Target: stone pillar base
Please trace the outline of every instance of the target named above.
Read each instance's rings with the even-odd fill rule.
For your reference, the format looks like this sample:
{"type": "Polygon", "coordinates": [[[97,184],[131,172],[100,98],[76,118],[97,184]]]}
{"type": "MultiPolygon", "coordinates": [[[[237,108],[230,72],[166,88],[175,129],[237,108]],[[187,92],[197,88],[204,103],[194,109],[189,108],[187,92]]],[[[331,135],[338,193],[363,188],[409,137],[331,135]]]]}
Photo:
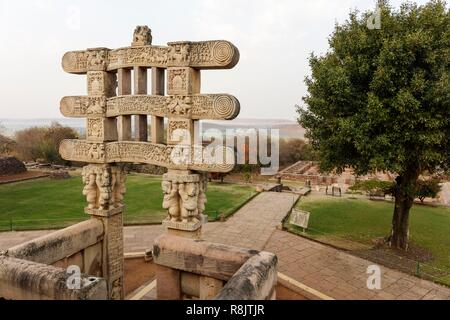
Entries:
{"type": "Polygon", "coordinates": [[[167,232],[172,235],[184,237],[194,239],[201,239],[201,232],[202,222],[198,220],[196,221],[188,222],[176,221],[172,221],[167,217],[162,223],[163,226],[167,228],[167,232]]]}
{"type": "Polygon", "coordinates": [[[93,216],[108,217],[110,217],[123,212],[125,209],[125,205],[119,205],[119,206],[111,208],[107,210],[100,209],[96,208],[93,208],[85,207],[84,212],[85,210],[85,213],[93,216]]]}

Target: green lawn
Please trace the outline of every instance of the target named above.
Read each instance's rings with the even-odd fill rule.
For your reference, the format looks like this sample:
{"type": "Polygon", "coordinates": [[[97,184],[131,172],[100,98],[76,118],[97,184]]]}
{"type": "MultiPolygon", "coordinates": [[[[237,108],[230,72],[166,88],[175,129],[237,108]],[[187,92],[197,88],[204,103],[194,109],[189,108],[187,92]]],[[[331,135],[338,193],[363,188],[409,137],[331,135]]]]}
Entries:
{"type": "MultiPolygon", "coordinates": [[[[297,205],[300,209],[311,212],[307,235],[318,240],[324,239],[328,242],[339,245],[338,239],[346,239],[370,246],[374,246],[373,239],[390,235],[391,223],[393,211],[393,203],[382,201],[373,201],[366,199],[337,198],[314,195],[302,198],[297,205]]],[[[420,205],[414,205],[410,214],[410,242],[432,253],[434,258],[426,264],[446,270],[450,276],[450,207],[435,207],[420,205]]],[[[299,232],[298,228],[287,223],[284,225],[295,232],[299,232]]]]}
{"type": "MultiPolygon", "coordinates": [[[[65,227],[89,217],[83,211],[86,202],[81,192],[83,187],[80,176],[64,180],[51,180],[47,178],[43,179],[25,181],[11,184],[0,185],[0,230],[11,230],[11,223],[14,230],[36,229],[65,227]]],[[[152,223],[159,223],[166,215],[161,206],[162,202],[161,179],[156,177],[134,174],[129,174],[126,185],[127,191],[125,198],[126,209],[123,221],[127,224],[152,223]]],[[[210,183],[208,186],[206,212],[212,221],[221,213],[227,216],[233,213],[243,204],[256,193],[254,187],[239,185],[210,183]]]]}

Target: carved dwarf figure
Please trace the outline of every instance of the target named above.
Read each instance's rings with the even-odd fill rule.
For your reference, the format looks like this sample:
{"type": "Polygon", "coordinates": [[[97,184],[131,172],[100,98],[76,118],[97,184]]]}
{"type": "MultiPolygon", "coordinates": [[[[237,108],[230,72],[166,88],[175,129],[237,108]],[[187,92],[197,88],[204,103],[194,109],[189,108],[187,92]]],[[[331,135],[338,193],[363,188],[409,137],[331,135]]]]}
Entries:
{"type": "Polygon", "coordinates": [[[96,181],[99,189],[99,203],[100,209],[104,210],[108,210],[110,205],[112,196],[111,183],[111,174],[109,169],[104,167],[102,171],[99,175],[98,173],[96,181]]]}
{"type": "Polygon", "coordinates": [[[86,200],[88,204],[88,208],[92,209],[96,207],[97,205],[97,193],[96,174],[93,168],[89,166],[84,166],[83,169],[82,174],[82,178],[83,182],[85,185],[83,189],[82,194],[86,196],[86,200]]]}
{"type": "Polygon", "coordinates": [[[126,192],[126,188],[125,183],[126,179],[126,175],[121,168],[117,168],[113,176],[113,196],[114,200],[113,202],[116,207],[122,204],[123,204],[123,199],[126,192]]]}
{"type": "Polygon", "coordinates": [[[199,183],[198,203],[197,207],[198,209],[198,214],[199,216],[203,214],[204,214],[205,209],[205,205],[207,202],[206,194],[207,188],[207,175],[205,174],[206,175],[202,175],[202,178],[199,183]]]}
{"type": "Polygon", "coordinates": [[[178,187],[176,182],[164,180],[162,182],[162,189],[164,194],[162,207],[168,210],[170,220],[175,222],[180,220],[180,213],[179,200],[178,187]]]}
{"type": "Polygon", "coordinates": [[[198,221],[197,217],[198,213],[197,204],[198,206],[198,183],[194,182],[189,182],[185,183],[179,183],[179,193],[181,200],[181,215],[182,221],[186,223],[191,221],[196,222],[198,221]]]}

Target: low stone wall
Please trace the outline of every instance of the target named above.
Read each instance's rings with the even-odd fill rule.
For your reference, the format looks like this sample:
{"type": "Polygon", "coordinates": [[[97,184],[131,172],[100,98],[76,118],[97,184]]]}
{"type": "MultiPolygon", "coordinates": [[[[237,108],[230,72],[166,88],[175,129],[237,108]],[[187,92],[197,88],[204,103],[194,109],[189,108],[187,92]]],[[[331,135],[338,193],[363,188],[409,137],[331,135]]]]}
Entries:
{"type": "Polygon", "coordinates": [[[104,253],[104,226],[102,221],[96,218],[92,218],[88,220],[10,248],[6,251],[0,253],[0,297],[10,299],[108,299],[108,290],[106,280],[98,277],[104,277],[105,272],[104,253]],[[81,273],[80,289],[72,289],[68,287],[67,281],[70,275],[66,270],[70,266],[78,266],[81,273]]]}
{"type": "Polygon", "coordinates": [[[277,271],[277,257],[271,253],[208,242],[167,234],[163,234],[155,240],[153,251],[154,261],[157,265],[157,295],[158,299],[169,299],[173,300],[184,299],[212,299],[216,297],[222,299],[266,299],[273,298],[277,271]],[[237,291],[231,294],[233,290],[237,291]]]}
{"type": "Polygon", "coordinates": [[[275,287],[277,283],[277,257],[273,253],[265,252],[261,252],[248,259],[242,266],[230,279],[220,292],[215,298],[217,300],[262,300],[275,299],[276,295],[275,291],[275,287]]]}
{"type": "Polygon", "coordinates": [[[10,248],[7,250],[6,255],[14,258],[23,259],[40,263],[53,264],[65,258],[73,255],[91,246],[101,242],[103,235],[103,225],[101,221],[96,219],[90,219],[54,232],[44,236],[40,237],[10,248]]]}
{"type": "Polygon", "coordinates": [[[89,276],[85,274],[81,274],[80,285],[79,289],[73,289],[68,286],[70,274],[64,269],[30,261],[0,255],[0,297],[5,299],[28,300],[44,300],[55,299],[59,300],[98,299],[107,299],[107,294],[106,281],[100,278],[89,276]]]}

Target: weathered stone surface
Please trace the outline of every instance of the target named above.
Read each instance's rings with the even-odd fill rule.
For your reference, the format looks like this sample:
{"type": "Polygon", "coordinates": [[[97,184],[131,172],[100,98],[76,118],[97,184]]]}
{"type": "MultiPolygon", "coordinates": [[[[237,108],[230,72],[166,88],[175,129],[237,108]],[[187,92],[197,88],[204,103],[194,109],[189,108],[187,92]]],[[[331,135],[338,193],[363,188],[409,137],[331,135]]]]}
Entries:
{"type": "MultiPolygon", "coordinates": [[[[91,165],[84,166],[82,172],[82,180],[84,184],[83,193],[86,197],[88,205],[87,209],[105,211],[105,214],[98,214],[102,216],[109,216],[123,211],[123,198],[126,191],[125,183],[126,179],[126,174],[121,165],[111,165],[89,164],[91,165]],[[118,209],[117,212],[112,213],[108,212],[111,209],[118,209]]],[[[95,212],[88,212],[90,213],[95,215],[95,212]]]]}
{"type": "Polygon", "coordinates": [[[239,62],[239,50],[231,43],[224,40],[213,40],[211,41],[192,42],[188,41],[176,42],[170,42],[167,46],[139,45],[144,42],[134,41],[134,46],[121,48],[113,50],[105,48],[98,48],[76,51],[71,51],[64,54],[62,61],[62,66],[65,72],[80,74],[86,73],[89,71],[113,71],[121,68],[140,67],[157,67],[161,68],[174,67],[190,67],[198,69],[228,69],[233,67],[239,62]]]}
{"type": "Polygon", "coordinates": [[[202,224],[201,219],[203,212],[206,199],[205,193],[206,189],[207,179],[205,175],[197,174],[193,174],[189,172],[172,170],[163,175],[162,186],[164,195],[163,202],[163,208],[167,209],[168,217],[163,221],[163,225],[171,229],[176,229],[186,231],[195,231],[200,228],[202,224]]]}
{"type": "Polygon", "coordinates": [[[99,117],[95,118],[91,117],[86,119],[86,139],[90,141],[95,141],[99,142],[108,141],[113,141],[118,139],[118,135],[117,126],[116,122],[114,118],[105,118],[99,117]]]}
{"type": "Polygon", "coordinates": [[[161,265],[157,265],[156,277],[157,281],[157,296],[159,300],[179,300],[181,297],[181,282],[180,284],[181,278],[180,271],[161,265]]]}
{"type": "Polygon", "coordinates": [[[66,139],[61,142],[59,150],[62,158],[66,160],[102,164],[123,162],[144,163],[167,167],[168,169],[195,170],[210,172],[228,172],[232,170],[234,166],[233,150],[223,147],[215,151],[225,163],[215,162],[215,159],[209,159],[203,155],[206,149],[201,146],[183,146],[156,144],[148,142],[119,141],[117,142],[97,143],[84,140],[70,139],[66,139]]]}
{"type": "Polygon", "coordinates": [[[171,67],[167,69],[167,90],[169,95],[186,95],[199,94],[201,85],[200,86],[201,80],[200,71],[196,69],[189,67],[171,67]]]}
{"type": "Polygon", "coordinates": [[[28,299],[37,300],[58,299],[56,300],[99,299],[103,300],[107,298],[107,293],[105,280],[100,278],[89,276],[85,274],[81,274],[80,289],[69,289],[67,284],[70,274],[64,269],[30,261],[0,255],[0,297],[7,299],[28,300],[28,299]]]}
{"type": "Polygon", "coordinates": [[[103,100],[97,97],[83,96],[69,96],[62,98],[60,105],[60,110],[63,115],[67,117],[114,117],[122,115],[132,115],[136,114],[147,115],[152,115],[162,117],[180,117],[191,119],[232,120],[239,114],[240,108],[239,101],[231,95],[227,94],[198,94],[196,95],[181,95],[169,96],[147,95],[126,95],[113,97],[103,100]]]}
{"type": "Polygon", "coordinates": [[[213,299],[216,295],[220,294],[219,293],[223,287],[224,283],[224,281],[217,279],[209,277],[204,276],[200,276],[199,283],[199,298],[202,300],[208,300],[213,299]]]}
{"type": "Polygon", "coordinates": [[[200,294],[200,276],[192,273],[186,272],[181,272],[180,275],[180,280],[181,290],[182,294],[188,295],[189,296],[198,298],[200,294]]]}
{"type": "MultiPolygon", "coordinates": [[[[152,45],[151,29],[146,26],[136,26],[131,46],[112,50],[105,48],[94,48],[81,51],[66,52],[62,60],[63,69],[70,73],[86,73],[88,96],[65,97],[61,101],[61,112],[66,116],[87,118],[86,140],[63,140],[60,146],[60,153],[63,159],[89,163],[83,170],[84,193],[88,204],[84,211],[102,221],[104,230],[101,252],[101,269],[106,281],[109,299],[123,299],[123,241],[122,226],[123,196],[125,192],[125,175],[121,167],[111,164],[125,162],[144,163],[166,167],[170,170],[163,182],[164,200],[163,207],[168,210],[168,217],[164,223],[170,231],[189,238],[199,238],[206,201],[206,175],[191,172],[191,170],[203,171],[230,172],[234,166],[234,151],[227,148],[204,148],[200,145],[194,145],[195,131],[195,121],[201,119],[233,119],[239,114],[239,102],[233,96],[225,94],[200,95],[200,69],[222,69],[231,68],[239,61],[239,52],[230,42],[221,40],[196,42],[170,42],[167,47],[152,45]],[[152,68],[152,95],[147,95],[148,68],[152,68]],[[147,115],[152,115],[151,144],[148,140],[148,124],[147,115]],[[164,71],[167,67],[167,97],[164,96],[164,71]],[[167,138],[164,144],[164,117],[168,117],[167,138]],[[132,116],[134,120],[134,136],[131,129],[132,116]]],[[[179,270],[164,267],[162,262],[158,279],[158,294],[160,298],[181,299],[179,270]]],[[[206,273],[221,273],[212,264],[216,263],[223,264],[224,273],[237,269],[235,260],[241,257],[239,250],[230,255],[230,260],[221,258],[212,259],[219,255],[219,248],[209,245],[214,257],[205,264],[206,273]]],[[[99,251],[88,249],[84,255],[76,253],[68,259],[79,265],[89,257],[89,265],[93,265],[99,251]]],[[[205,289],[203,295],[208,297],[213,291],[205,289]]],[[[212,283],[211,288],[218,287],[217,283],[212,283]]],[[[200,296],[198,287],[195,293],[200,296]]]]}
{"type": "Polygon", "coordinates": [[[103,254],[103,276],[106,280],[108,292],[108,299],[115,300],[120,300],[124,298],[124,259],[123,246],[124,248],[123,239],[123,214],[118,214],[108,217],[96,217],[103,222],[105,229],[105,239],[103,242],[103,246],[102,250],[103,254]]]}
{"type": "Polygon", "coordinates": [[[212,243],[175,236],[167,234],[163,234],[155,240],[153,249],[154,261],[159,265],[207,276],[222,280],[227,280],[252,256],[258,253],[258,251],[228,246],[220,244],[212,243]]]}
{"type": "Polygon", "coordinates": [[[25,166],[23,162],[14,157],[0,157],[0,175],[4,175],[15,174],[25,172],[27,171],[25,166]]]}
{"type": "Polygon", "coordinates": [[[277,258],[274,254],[267,252],[261,252],[249,258],[242,266],[229,280],[220,292],[215,298],[218,300],[262,300],[271,299],[277,282],[277,258]]]}
{"type": "Polygon", "coordinates": [[[81,251],[87,247],[102,241],[104,229],[100,220],[90,219],[41,237],[13,247],[8,249],[7,254],[8,256],[40,263],[50,264],[81,251]]]}

